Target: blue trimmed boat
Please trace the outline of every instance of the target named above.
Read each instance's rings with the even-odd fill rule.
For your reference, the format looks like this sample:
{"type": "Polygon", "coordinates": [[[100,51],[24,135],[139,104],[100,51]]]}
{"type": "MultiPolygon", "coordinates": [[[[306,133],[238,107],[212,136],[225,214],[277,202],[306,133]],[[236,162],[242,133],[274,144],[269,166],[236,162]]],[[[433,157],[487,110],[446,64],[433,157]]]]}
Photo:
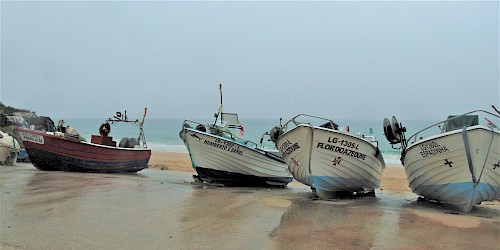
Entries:
{"type": "Polygon", "coordinates": [[[408,179],[409,185],[413,192],[427,200],[449,203],[461,212],[470,212],[476,204],[486,201],[496,200],[500,198],[500,130],[489,118],[499,121],[500,116],[483,110],[477,110],[456,116],[450,116],[445,120],[425,128],[406,139],[405,135],[406,129],[393,117],[391,122],[387,117],[384,121],[384,133],[391,144],[401,144],[402,151],[401,160],[405,168],[408,179]],[[479,124],[479,114],[485,116],[486,124],[479,124]],[[437,129],[439,133],[425,137],[420,135],[432,133],[431,129],[437,129]]]}

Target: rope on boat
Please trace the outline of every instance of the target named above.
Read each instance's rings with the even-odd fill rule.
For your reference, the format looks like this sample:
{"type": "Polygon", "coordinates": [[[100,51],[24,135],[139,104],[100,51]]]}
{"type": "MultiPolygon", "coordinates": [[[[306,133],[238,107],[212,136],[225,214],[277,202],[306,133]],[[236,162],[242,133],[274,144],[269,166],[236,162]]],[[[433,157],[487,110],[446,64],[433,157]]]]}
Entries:
{"type": "MultiPolygon", "coordinates": [[[[308,161],[309,177],[312,177],[311,161],[312,157],[313,144],[314,138],[314,129],[313,125],[309,123],[310,124],[308,124],[311,130],[311,135],[310,144],[309,153],[308,157],[309,157],[308,161]]],[[[313,189],[316,190],[316,186],[314,182],[316,178],[311,178],[311,188],[315,188],[313,189]]]]}
{"type": "Polygon", "coordinates": [[[490,154],[491,147],[495,134],[494,129],[490,127],[492,134],[489,145],[485,158],[483,165],[481,169],[481,172],[478,178],[477,183],[479,183],[483,173],[484,169],[485,169],[488,158],[489,152],[490,154]]]}
{"type": "Polygon", "coordinates": [[[467,128],[465,125],[462,130],[462,136],[464,143],[467,159],[470,172],[472,176],[472,180],[474,184],[475,186],[477,182],[474,172],[474,169],[471,156],[470,149],[468,141],[467,132],[467,128]]]}
{"type": "Polygon", "coordinates": [[[311,130],[311,136],[309,152],[308,166],[309,170],[309,174],[312,174],[311,164],[312,154],[313,147],[314,135],[314,128],[312,124],[309,124],[309,126],[311,130]]]}

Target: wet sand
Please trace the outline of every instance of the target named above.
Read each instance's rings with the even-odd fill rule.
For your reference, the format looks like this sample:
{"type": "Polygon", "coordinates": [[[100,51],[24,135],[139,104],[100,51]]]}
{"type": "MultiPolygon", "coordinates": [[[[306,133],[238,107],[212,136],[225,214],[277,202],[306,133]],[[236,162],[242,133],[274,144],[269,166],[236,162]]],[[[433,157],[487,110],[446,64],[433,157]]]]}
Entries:
{"type": "MultiPolygon", "coordinates": [[[[149,169],[168,170],[184,171],[193,173],[194,174],[196,173],[192,166],[189,156],[189,154],[185,153],[157,152],[152,152],[152,154],[148,165],[149,169]]],[[[400,165],[390,165],[384,170],[381,188],[383,190],[388,190],[394,193],[411,192],[411,190],[408,186],[408,183],[406,179],[406,175],[402,166],[400,165]]]]}
{"type": "Polygon", "coordinates": [[[468,214],[454,214],[448,206],[417,201],[417,196],[408,189],[403,167],[389,167],[385,170],[381,188],[376,190],[376,197],[362,197],[354,199],[317,200],[312,196],[309,188],[297,182],[293,182],[285,189],[222,187],[192,183],[192,170],[188,154],[162,153],[154,152],[150,162],[151,167],[136,174],[94,174],[59,172],[43,172],[36,169],[30,164],[19,164],[15,166],[0,166],[0,249],[426,249],[431,248],[464,249],[468,248],[498,249],[500,238],[500,207],[498,202],[485,202],[468,214]]]}

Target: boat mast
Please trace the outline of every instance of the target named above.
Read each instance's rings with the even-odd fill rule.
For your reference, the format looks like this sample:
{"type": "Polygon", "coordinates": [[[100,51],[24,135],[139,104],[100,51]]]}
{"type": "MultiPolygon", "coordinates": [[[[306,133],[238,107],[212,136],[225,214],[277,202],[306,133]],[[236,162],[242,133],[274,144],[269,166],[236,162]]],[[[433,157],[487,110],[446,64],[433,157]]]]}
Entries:
{"type": "Polygon", "coordinates": [[[221,117],[221,121],[222,123],[222,119],[221,115],[223,111],[222,93],[222,85],[223,84],[219,83],[220,97],[220,106],[217,114],[215,114],[215,117],[214,126],[217,122],[217,118],[218,120],[219,116],[221,117]]]}
{"type": "Polygon", "coordinates": [[[221,114],[223,110],[223,106],[222,93],[222,85],[223,84],[219,83],[220,97],[220,104],[219,113],[221,114]]]}
{"type": "Polygon", "coordinates": [[[143,127],[146,115],[147,115],[147,107],[144,108],[144,113],[143,118],[139,125],[140,129],[140,139],[141,141],[142,139],[143,147],[147,148],[147,145],[143,129],[143,127]]]}

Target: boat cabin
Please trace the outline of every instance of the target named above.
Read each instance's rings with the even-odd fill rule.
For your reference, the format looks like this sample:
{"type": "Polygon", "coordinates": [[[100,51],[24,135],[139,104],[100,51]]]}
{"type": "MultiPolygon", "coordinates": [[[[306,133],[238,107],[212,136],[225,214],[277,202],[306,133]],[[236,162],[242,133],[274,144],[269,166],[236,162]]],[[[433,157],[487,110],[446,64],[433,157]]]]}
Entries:
{"type": "Polygon", "coordinates": [[[478,125],[479,123],[478,115],[468,115],[462,116],[455,118],[453,118],[457,116],[451,115],[449,115],[445,123],[443,128],[443,132],[447,132],[459,129],[461,129],[464,127],[468,127],[478,125]]]}
{"type": "Polygon", "coordinates": [[[116,147],[116,141],[113,141],[113,138],[108,136],[94,135],[92,135],[91,138],[91,143],[96,144],[108,146],[116,147]]]}

